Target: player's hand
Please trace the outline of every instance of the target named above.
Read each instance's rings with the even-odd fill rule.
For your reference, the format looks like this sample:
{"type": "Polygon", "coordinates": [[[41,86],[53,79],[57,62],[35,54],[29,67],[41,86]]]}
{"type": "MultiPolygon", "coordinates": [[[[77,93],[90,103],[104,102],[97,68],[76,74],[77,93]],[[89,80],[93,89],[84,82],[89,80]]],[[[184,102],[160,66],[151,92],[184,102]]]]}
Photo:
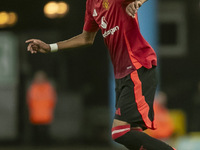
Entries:
{"type": "Polygon", "coordinates": [[[130,16],[134,18],[135,18],[135,13],[136,15],[137,11],[139,8],[140,7],[142,6],[142,2],[139,0],[134,0],[136,1],[132,2],[129,4],[128,5],[126,8],[126,13],[130,16]]]}
{"type": "Polygon", "coordinates": [[[29,39],[31,40],[27,40],[26,43],[28,43],[27,51],[29,51],[33,54],[34,53],[40,52],[41,53],[46,53],[50,52],[50,48],[49,44],[47,44],[44,42],[40,40],[36,39],[29,39]]]}

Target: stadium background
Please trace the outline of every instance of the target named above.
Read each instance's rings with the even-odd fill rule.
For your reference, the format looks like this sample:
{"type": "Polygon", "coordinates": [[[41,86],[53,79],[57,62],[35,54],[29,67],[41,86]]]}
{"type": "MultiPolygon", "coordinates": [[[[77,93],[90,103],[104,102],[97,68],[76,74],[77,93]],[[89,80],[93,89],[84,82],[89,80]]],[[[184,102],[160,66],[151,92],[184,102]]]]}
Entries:
{"type": "MultiPolygon", "coordinates": [[[[103,146],[101,149],[112,149],[109,147],[119,147],[111,142],[109,133],[111,124],[110,119],[112,115],[110,107],[113,87],[111,85],[113,80],[108,53],[103,43],[103,39],[99,32],[92,47],[66,51],[53,54],[40,54],[32,55],[25,50],[27,45],[23,42],[30,38],[36,38],[41,39],[48,43],[53,43],[57,41],[67,39],[77,34],[81,33],[84,20],[85,0],[76,0],[66,1],[69,5],[69,13],[62,18],[50,19],[45,16],[43,11],[44,5],[49,1],[45,0],[0,0],[0,11],[16,12],[18,16],[18,21],[14,26],[8,27],[0,27],[0,78],[0,142],[2,149],[15,149],[19,147],[31,148],[31,139],[30,124],[28,118],[28,111],[26,103],[26,92],[34,73],[38,70],[44,70],[48,75],[55,87],[58,95],[58,100],[55,112],[55,120],[51,127],[51,133],[53,138],[52,147],[58,147],[72,149],[80,149],[76,147],[81,144],[83,149],[96,149],[103,146]],[[5,49],[12,50],[8,53],[5,53],[5,49]]],[[[168,99],[168,108],[174,112],[177,112],[179,128],[176,134],[170,142],[178,147],[182,150],[193,149],[200,147],[198,144],[200,140],[199,135],[200,127],[194,129],[195,124],[198,124],[199,117],[193,119],[193,113],[199,113],[193,111],[195,104],[192,99],[198,88],[198,82],[200,82],[199,61],[200,52],[199,50],[200,32],[199,28],[200,24],[200,3],[196,0],[150,0],[146,6],[156,3],[155,10],[148,16],[142,17],[143,21],[154,18],[154,24],[155,34],[149,34],[148,31],[153,29],[144,23],[140,25],[149,27],[143,33],[147,38],[150,43],[154,41],[153,45],[159,55],[160,81],[159,89],[167,93],[168,99]],[[172,51],[166,49],[171,47],[172,51]]]]}

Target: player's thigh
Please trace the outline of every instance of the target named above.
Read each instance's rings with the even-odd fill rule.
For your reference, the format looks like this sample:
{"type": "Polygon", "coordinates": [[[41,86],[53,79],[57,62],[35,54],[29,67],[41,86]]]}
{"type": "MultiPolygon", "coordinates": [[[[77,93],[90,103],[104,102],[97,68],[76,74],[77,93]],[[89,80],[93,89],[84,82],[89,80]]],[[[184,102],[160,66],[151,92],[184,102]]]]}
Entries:
{"type": "Polygon", "coordinates": [[[114,125],[115,127],[115,124],[123,125],[128,123],[131,124],[131,123],[141,121],[140,113],[139,113],[137,108],[137,104],[135,100],[135,96],[134,87],[135,86],[131,79],[130,75],[127,76],[121,79],[116,81],[116,107],[115,120],[117,120],[113,122],[115,123],[114,125]]]}
{"type": "Polygon", "coordinates": [[[157,80],[156,82],[155,68],[149,69],[144,68],[144,67],[132,73],[128,76],[117,81],[116,88],[117,88],[116,95],[117,93],[116,102],[116,107],[115,120],[117,120],[118,121],[114,121],[114,126],[119,125],[131,124],[132,127],[137,127],[139,126],[145,129],[145,128],[154,128],[150,126],[148,127],[146,125],[146,121],[148,121],[150,125],[153,120],[154,120],[153,105],[154,97],[156,88],[157,80]],[[145,121],[144,118],[148,118],[145,121]]]}
{"type": "Polygon", "coordinates": [[[123,121],[116,119],[115,120],[114,118],[112,127],[120,126],[127,125],[130,123],[123,121]]]}

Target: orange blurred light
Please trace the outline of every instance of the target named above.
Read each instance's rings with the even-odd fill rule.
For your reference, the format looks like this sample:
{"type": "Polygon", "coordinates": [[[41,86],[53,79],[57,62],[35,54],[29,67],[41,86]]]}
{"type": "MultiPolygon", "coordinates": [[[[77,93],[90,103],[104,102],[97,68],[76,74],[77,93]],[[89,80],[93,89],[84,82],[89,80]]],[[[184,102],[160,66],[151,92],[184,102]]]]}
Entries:
{"type": "Polygon", "coordinates": [[[67,13],[69,9],[68,4],[62,1],[59,2],[51,1],[47,3],[44,7],[44,13],[46,17],[53,19],[53,18],[64,17],[67,13]]]}
{"type": "Polygon", "coordinates": [[[62,16],[66,15],[69,10],[68,4],[64,2],[59,2],[58,5],[58,9],[57,14],[62,16]]]}
{"type": "Polygon", "coordinates": [[[14,12],[8,12],[2,11],[4,12],[0,12],[0,27],[2,28],[15,25],[18,19],[18,17],[16,13],[14,12]]]}
{"type": "Polygon", "coordinates": [[[49,2],[45,5],[44,10],[45,15],[50,18],[55,18],[56,16],[56,14],[58,10],[58,6],[56,2],[52,1],[50,2],[49,2]]]}
{"type": "Polygon", "coordinates": [[[16,13],[12,12],[10,12],[9,14],[8,12],[9,18],[9,19],[7,23],[7,24],[11,26],[15,25],[18,19],[18,17],[16,13]]]}
{"type": "Polygon", "coordinates": [[[0,12],[0,26],[2,27],[6,26],[7,23],[9,19],[9,17],[8,13],[3,11],[4,12],[0,12]]]}

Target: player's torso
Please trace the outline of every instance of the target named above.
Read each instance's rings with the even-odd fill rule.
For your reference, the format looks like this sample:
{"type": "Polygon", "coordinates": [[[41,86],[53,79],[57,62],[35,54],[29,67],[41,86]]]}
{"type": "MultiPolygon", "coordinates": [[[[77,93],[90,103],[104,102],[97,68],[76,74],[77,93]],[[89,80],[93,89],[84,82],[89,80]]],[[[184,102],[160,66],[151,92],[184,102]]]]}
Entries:
{"type": "Polygon", "coordinates": [[[102,31],[103,37],[106,38],[111,35],[113,35],[116,33],[114,32],[120,31],[120,27],[122,23],[122,18],[123,16],[120,17],[120,13],[122,16],[122,10],[121,6],[124,0],[92,0],[93,2],[91,8],[91,12],[93,15],[94,19],[101,29],[102,31]]]}
{"type": "Polygon", "coordinates": [[[123,34],[125,27],[127,24],[127,18],[131,18],[125,13],[124,2],[126,0],[92,0],[92,2],[90,8],[91,13],[95,21],[98,25],[102,32],[102,35],[107,46],[108,47],[112,62],[113,62],[115,74],[117,78],[129,73],[134,69],[130,60],[123,34]]]}

